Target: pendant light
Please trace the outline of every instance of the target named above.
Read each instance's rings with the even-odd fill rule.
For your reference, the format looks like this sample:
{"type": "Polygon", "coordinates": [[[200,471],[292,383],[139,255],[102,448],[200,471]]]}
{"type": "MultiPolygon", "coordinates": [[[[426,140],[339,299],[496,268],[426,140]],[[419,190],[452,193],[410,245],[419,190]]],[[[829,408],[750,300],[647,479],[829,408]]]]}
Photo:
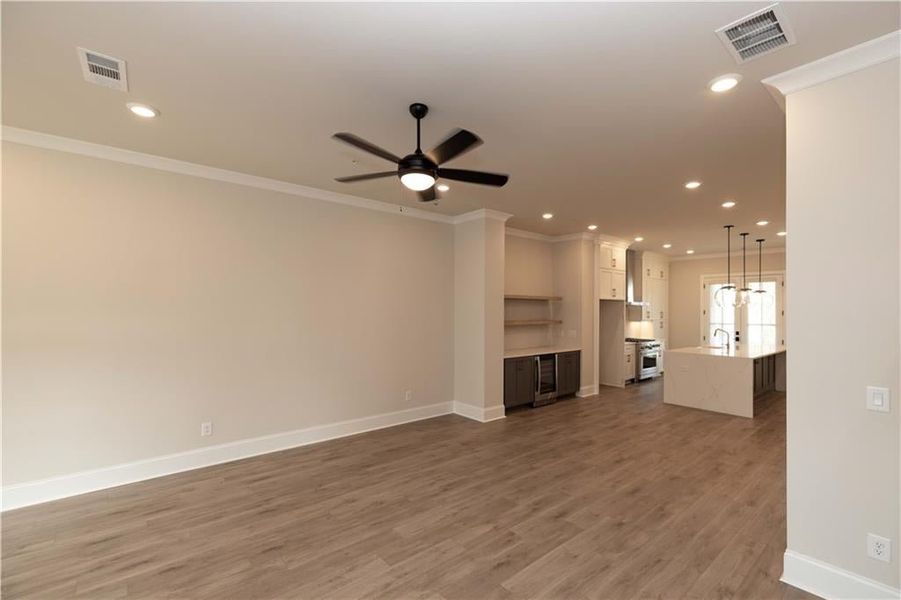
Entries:
{"type": "Polygon", "coordinates": [[[763,287],[762,274],[762,246],[765,240],[764,238],[755,240],[758,245],[758,289],[754,290],[754,292],[757,296],[757,300],[761,309],[771,306],[775,302],[773,295],[767,292],[763,287]]]}
{"type": "Polygon", "coordinates": [[[752,289],[748,287],[747,282],[746,255],[746,240],[749,233],[745,232],[740,234],[742,238],[743,278],[742,276],[743,285],[738,291],[735,306],[742,306],[750,304],[752,289]]]}
{"type": "Polygon", "coordinates": [[[731,230],[735,225],[725,225],[724,228],[727,232],[727,280],[726,284],[718,288],[714,295],[715,303],[721,308],[728,306],[735,306],[736,296],[736,287],[731,280],[731,230]]]}
{"type": "Polygon", "coordinates": [[[759,294],[765,294],[766,290],[763,289],[762,276],[762,246],[765,240],[766,239],[758,239],[754,241],[758,244],[758,289],[754,290],[754,293],[759,294]]]}

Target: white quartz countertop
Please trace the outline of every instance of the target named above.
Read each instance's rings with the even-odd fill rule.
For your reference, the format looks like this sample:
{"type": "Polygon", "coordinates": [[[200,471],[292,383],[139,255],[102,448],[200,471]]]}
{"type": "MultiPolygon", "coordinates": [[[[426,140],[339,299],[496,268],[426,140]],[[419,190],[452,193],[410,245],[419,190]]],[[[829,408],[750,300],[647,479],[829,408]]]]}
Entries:
{"type": "Polygon", "coordinates": [[[715,346],[704,346],[688,347],[666,350],[667,353],[675,353],[690,354],[720,357],[754,359],[786,352],[785,346],[740,344],[731,346],[727,349],[723,347],[715,346]]]}
{"type": "Polygon", "coordinates": [[[505,350],[504,354],[504,358],[516,358],[543,354],[558,353],[576,351],[580,351],[582,347],[576,346],[541,346],[537,347],[533,347],[505,350]]]}

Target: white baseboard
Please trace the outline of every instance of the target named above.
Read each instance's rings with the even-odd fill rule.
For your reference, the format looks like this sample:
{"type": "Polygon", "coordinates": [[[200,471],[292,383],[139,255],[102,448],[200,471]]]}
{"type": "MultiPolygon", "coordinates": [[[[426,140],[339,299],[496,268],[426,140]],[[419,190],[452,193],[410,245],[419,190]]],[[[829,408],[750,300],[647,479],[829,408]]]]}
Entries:
{"type": "Polygon", "coordinates": [[[311,444],[443,415],[455,412],[456,403],[446,402],[435,404],[254,438],[236,441],[114,466],[2,487],[2,511],[14,509],[190,470],[311,444]]]}
{"type": "Polygon", "coordinates": [[[505,418],[505,407],[501,405],[485,408],[483,408],[457,401],[453,401],[453,412],[457,414],[483,423],[499,419],[505,418]]]}
{"type": "Polygon", "coordinates": [[[826,599],[870,600],[897,599],[901,598],[901,591],[876,581],[791,550],[786,550],[784,554],[784,569],[781,581],[826,599]]]}
{"type": "Polygon", "coordinates": [[[597,395],[599,391],[599,386],[596,384],[591,384],[580,387],[580,389],[576,394],[577,397],[585,397],[595,395],[597,395]]]}

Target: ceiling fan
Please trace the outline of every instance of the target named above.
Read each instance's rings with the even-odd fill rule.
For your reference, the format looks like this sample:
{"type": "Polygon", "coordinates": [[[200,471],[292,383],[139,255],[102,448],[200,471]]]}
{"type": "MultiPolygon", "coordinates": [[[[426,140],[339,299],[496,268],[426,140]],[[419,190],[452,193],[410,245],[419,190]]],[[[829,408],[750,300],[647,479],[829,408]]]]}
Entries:
{"type": "Polygon", "coordinates": [[[417,139],[415,151],[402,158],[353,134],[343,132],[334,134],[334,138],[396,164],[397,170],[335,178],[337,182],[347,183],[393,176],[398,176],[405,187],[418,192],[420,201],[427,202],[437,199],[434,184],[439,178],[500,187],[508,182],[508,175],[468,170],[442,168],[441,165],[473,149],[483,143],[481,139],[471,132],[461,129],[451,132],[443,141],[427,152],[422,152],[420,145],[420,121],[428,114],[428,107],[422,103],[414,103],[409,106],[410,113],[416,120],[417,139]]]}

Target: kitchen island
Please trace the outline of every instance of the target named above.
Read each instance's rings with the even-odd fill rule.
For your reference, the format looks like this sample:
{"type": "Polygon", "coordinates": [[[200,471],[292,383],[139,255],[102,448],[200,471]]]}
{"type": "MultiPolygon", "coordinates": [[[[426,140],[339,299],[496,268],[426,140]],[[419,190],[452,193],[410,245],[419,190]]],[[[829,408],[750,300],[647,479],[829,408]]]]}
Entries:
{"type": "Polygon", "coordinates": [[[701,346],[666,350],[664,354],[667,370],[664,379],[664,403],[753,418],[755,397],[772,390],[785,391],[785,346],[773,346],[737,345],[733,347],[701,346]]]}

